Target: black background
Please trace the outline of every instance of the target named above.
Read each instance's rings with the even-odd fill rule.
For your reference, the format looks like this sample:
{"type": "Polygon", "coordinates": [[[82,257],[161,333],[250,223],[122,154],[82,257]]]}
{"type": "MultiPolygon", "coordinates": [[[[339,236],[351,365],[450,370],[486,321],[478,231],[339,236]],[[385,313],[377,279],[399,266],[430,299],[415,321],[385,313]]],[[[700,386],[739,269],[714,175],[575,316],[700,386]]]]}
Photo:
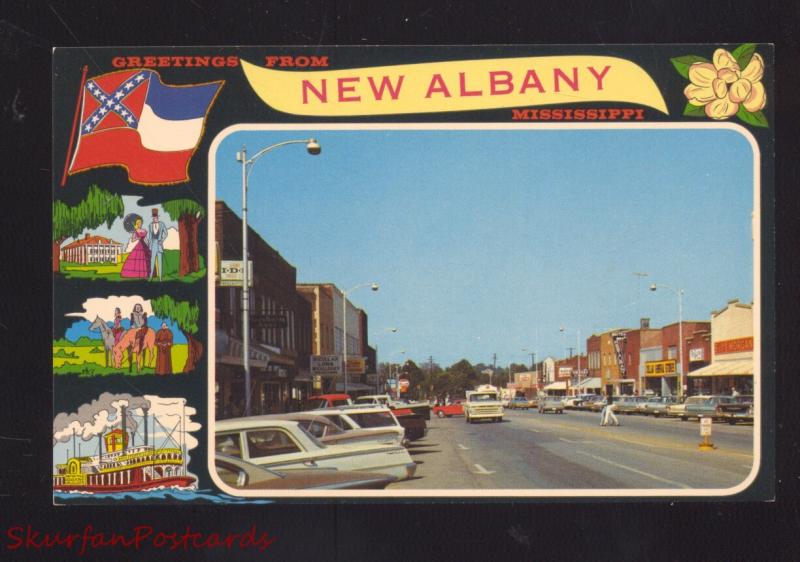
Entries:
{"type": "MultiPolygon", "coordinates": [[[[0,399],[0,559],[8,559],[6,527],[29,524],[43,531],[80,532],[88,521],[101,531],[124,531],[144,522],[164,531],[182,531],[187,523],[200,532],[241,532],[254,523],[279,540],[264,553],[214,551],[185,553],[102,551],[96,556],[112,560],[258,558],[285,560],[348,560],[469,559],[480,556],[538,559],[692,560],[697,559],[796,559],[798,539],[797,400],[795,327],[796,293],[797,188],[798,12],[787,3],[631,3],[614,10],[602,2],[556,3],[538,7],[511,3],[479,13],[469,4],[447,2],[431,8],[401,2],[368,10],[355,2],[238,3],[227,5],[200,0],[167,4],[82,2],[79,12],[69,2],[34,3],[13,12],[0,11],[2,182],[3,265],[0,269],[0,374],[5,382],[0,399]],[[183,45],[361,45],[635,43],[776,43],[775,90],[770,121],[776,136],[776,298],[777,306],[776,502],[677,501],[669,502],[487,503],[413,503],[253,506],[99,507],[50,507],[52,392],[50,337],[52,284],[49,245],[51,166],[51,144],[60,142],[51,136],[51,50],[52,46],[183,45]]],[[[44,555],[28,551],[17,558],[38,560],[44,555]]],[[[54,560],[74,557],[58,550],[49,553],[54,560]]]]}

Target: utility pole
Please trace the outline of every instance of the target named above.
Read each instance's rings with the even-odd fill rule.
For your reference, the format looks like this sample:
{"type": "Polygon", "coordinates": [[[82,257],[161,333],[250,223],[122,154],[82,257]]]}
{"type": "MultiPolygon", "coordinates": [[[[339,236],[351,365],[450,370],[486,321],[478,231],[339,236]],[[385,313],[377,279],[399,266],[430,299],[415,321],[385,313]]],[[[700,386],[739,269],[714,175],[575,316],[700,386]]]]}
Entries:
{"type": "Polygon", "coordinates": [[[489,383],[491,386],[492,382],[492,377],[496,370],[497,354],[493,352],[493,363],[492,376],[491,374],[489,378],[490,378],[489,383]]]}
{"type": "Polygon", "coordinates": [[[566,348],[568,351],[568,357],[570,357],[570,359],[573,355],[573,351],[575,348],[569,346],[566,348]]]}
{"type": "MultiPolygon", "coordinates": [[[[432,372],[433,358],[431,354],[429,357],[429,371],[428,373],[429,377],[428,378],[430,382],[432,379],[432,372]]],[[[427,389],[425,395],[427,396],[427,389]]],[[[417,398],[419,399],[419,395],[417,398]]]]}

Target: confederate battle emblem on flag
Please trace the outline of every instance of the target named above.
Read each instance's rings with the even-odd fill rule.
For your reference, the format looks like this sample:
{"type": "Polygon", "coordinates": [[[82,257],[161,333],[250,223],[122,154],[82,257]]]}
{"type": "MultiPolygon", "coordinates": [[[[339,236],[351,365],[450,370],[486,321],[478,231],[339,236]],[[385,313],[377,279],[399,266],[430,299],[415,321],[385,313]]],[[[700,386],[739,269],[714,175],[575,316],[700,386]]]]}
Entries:
{"type": "Polygon", "coordinates": [[[74,153],[68,156],[68,164],[62,182],[63,186],[67,176],[99,167],[120,166],[126,168],[129,181],[140,184],[155,185],[181,183],[189,180],[188,171],[189,162],[202,137],[206,117],[224,81],[178,86],[164,84],[157,72],[145,69],[134,69],[108,73],[83,81],[79,103],[76,113],[70,147],[75,143],[74,153]]]}

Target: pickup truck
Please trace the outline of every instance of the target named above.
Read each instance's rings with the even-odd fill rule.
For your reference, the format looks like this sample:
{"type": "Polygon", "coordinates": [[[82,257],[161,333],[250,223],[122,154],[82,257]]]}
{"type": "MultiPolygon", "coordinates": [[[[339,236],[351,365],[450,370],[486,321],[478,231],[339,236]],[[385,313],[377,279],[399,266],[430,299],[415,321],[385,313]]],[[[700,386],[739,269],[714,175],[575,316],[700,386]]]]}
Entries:
{"type": "Polygon", "coordinates": [[[464,413],[466,423],[472,423],[477,420],[486,419],[495,422],[501,422],[504,414],[502,402],[498,392],[492,389],[478,389],[480,390],[466,392],[466,400],[464,403],[464,413]]]}

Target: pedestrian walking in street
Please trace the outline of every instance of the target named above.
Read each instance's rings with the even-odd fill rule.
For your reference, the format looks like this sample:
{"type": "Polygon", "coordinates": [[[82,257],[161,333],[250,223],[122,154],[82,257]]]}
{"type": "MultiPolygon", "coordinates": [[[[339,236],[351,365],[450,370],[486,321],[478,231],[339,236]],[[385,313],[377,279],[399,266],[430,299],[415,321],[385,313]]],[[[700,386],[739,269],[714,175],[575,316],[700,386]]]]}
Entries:
{"type": "Polygon", "coordinates": [[[614,425],[619,426],[620,424],[616,416],[613,412],[614,408],[613,402],[611,397],[607,397],[606,399],[604,408],[602,409],[600,426],[607,426],[610,422],[614,425]]]}

